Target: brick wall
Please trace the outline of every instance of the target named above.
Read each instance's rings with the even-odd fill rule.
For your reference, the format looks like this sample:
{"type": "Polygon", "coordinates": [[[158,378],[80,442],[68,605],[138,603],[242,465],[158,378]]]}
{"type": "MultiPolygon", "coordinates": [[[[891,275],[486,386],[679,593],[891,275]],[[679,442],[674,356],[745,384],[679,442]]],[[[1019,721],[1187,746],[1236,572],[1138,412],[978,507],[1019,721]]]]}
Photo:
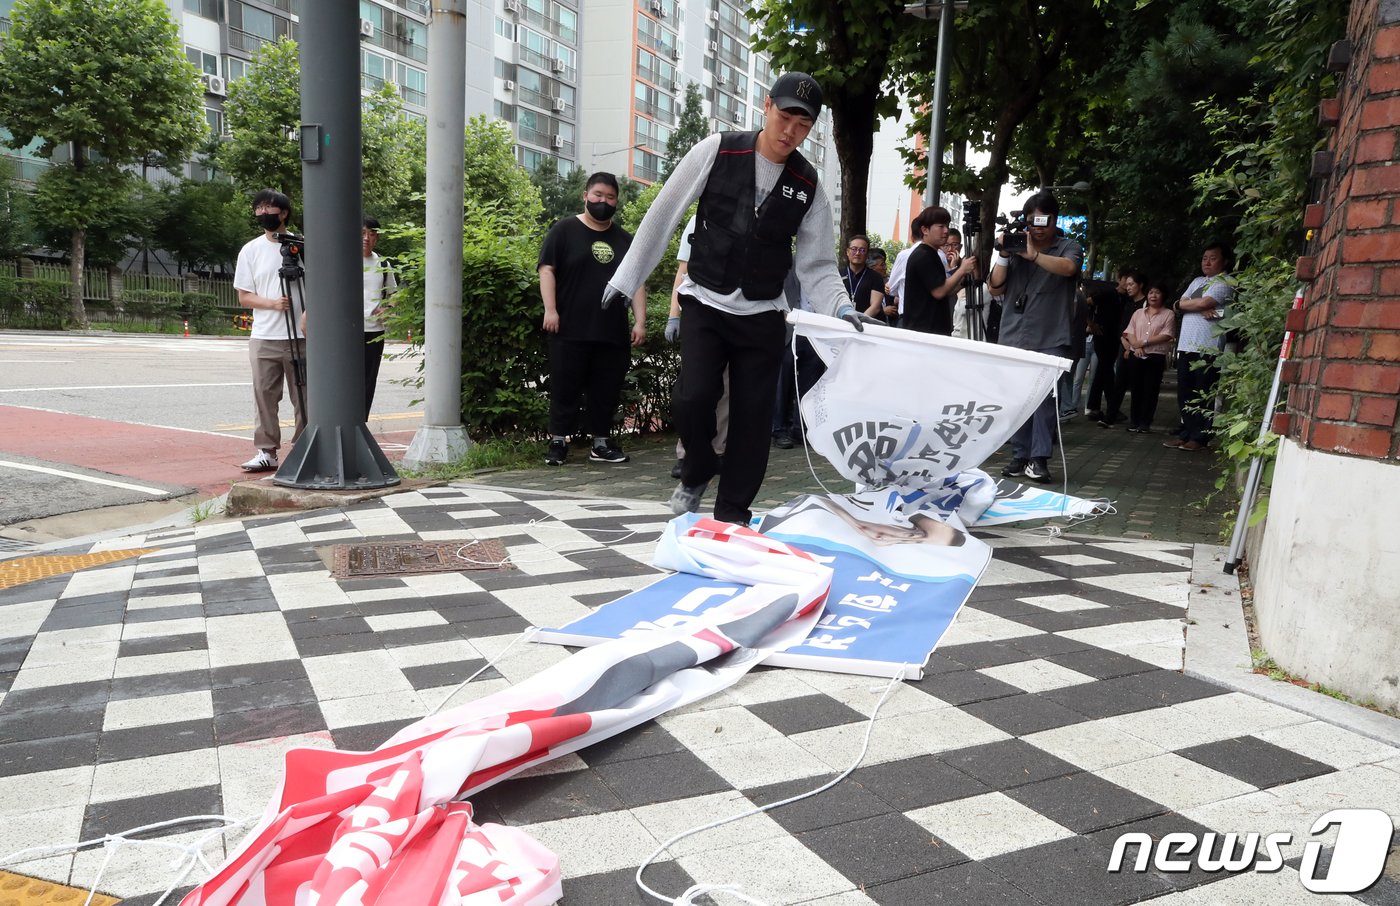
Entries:
{"type": "Polygon", "coordinates": [[[1313,173],[1321,180],[1320,202],[1309,207],[1304,221],[1316,231],[1307,256],[1298,261],[1298,278],[1306,283],[1304,310],[1292,314],[1289,327],[1299,331],[1285,377],[1288,382],[1287,411],[1276,419],[1275,428],[1308,448],[1375,459],[1400,459],[1400,434],[1396,427],[1400,396],[1400,141],[1400,0],[1356,0],[1352,6],[1346,40],[1333,48],[1330,63],[1339,73],[1339,95],[1320,104],[1319,123],[1332,128],[1327,149],[1314,156],[1313,173]]]}

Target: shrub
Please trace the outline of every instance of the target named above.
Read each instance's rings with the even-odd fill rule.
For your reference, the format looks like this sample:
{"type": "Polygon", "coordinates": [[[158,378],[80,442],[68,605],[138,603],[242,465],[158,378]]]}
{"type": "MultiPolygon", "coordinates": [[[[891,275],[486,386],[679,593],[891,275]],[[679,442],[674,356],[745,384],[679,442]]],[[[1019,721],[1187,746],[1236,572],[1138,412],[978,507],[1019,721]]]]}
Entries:
{"type": "Polygon", "coordinates": [[[12,328],[44,329],[53,330],[63,329],[70,309],[67,282],[59,281],[0,276],[0,325],[12,328]]]}

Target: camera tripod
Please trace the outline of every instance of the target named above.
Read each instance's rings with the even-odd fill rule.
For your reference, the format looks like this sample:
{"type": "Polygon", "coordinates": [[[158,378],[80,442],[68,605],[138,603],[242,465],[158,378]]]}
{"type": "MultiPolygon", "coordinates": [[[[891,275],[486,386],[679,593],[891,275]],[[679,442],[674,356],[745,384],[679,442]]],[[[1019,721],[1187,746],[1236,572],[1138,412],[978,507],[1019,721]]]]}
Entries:
{"type": "Polygon", "coordinates": [[[283,297],[289,300],[289,307],[283,310],[284,322],[288,340],[297,410],[305,417],[306,409],[306,366],[298,345],[297,328],[297,299],[301,299],[301,311],[305,313],[305,290],[304,281],[305,271],[302,262],[304,239],[293,234],[279,234],[283,264],[279,270],[279,278],[283,297]],[[294,296],[293,287],[297,291],[294,296]]]}
{"type": "MultiPolygon", "coordinates": [[[[985,286],[982,278],[974,278],[971,273],[963,277],[964,307],[964,338],[984,342],[987,338],[987,329],[985,313],[986,307],[984,292],[985,286]]],[[[976,257],[979,251],[978,237],[981,231],[980,202],[969,199],[966,203],[963,226],[963,234],[968,244],[967,254],[976,257]]]]}

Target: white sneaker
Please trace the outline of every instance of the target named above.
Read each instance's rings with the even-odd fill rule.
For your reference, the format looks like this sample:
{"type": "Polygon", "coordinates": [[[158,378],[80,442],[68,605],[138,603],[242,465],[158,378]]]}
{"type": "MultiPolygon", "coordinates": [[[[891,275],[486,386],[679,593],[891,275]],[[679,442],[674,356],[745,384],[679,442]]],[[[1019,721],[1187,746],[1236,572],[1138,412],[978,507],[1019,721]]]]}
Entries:
{"type": "Polygon", "coordinates": [[[240,465],[245,472],[259,472],[274,471],[278,469],[278,460],[274,453],[264,450],[259,450],[253,458],[240,465]]]}

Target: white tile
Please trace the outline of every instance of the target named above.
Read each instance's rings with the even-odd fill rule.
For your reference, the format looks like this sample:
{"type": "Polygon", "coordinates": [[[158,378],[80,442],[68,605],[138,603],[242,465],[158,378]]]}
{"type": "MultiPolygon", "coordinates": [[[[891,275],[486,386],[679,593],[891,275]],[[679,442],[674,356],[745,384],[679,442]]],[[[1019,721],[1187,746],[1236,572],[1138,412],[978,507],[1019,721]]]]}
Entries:
{"type": "MultiPolygon", "coordinates": [[[[888,719],[890,724],[917,746],[922,746],[922,753],[935,753],[1010,739],[1010,735],[975,717],[955,708],[948,708],[934,711],[924,711],[892,716],[888,719]]],[[[884,720],[882,709],[880,723],[884,720]]]]}
{"type": "Polygon", "coordinates": [[[167,695],[109,701],[104,716],[103,730],[108,731],[145,726],[152,726],[198,719],[213,719],[212,692],[206,690],[167,695]]]}
{"type": "MultiPolygon", "coordinates": [[[[508,552],[511,564],[524,574],[537,577],[552,576],[576,573],[586,573],[588,568],[565,558],[561,552],[540,544],[511,545],[508,552]]],[[[587,548],[582,545],[572,548],[565,546],[562,550],[581,550],[587,548]]]]}
{"type": "MultiPolygon", "coordinates": [[[[87,803],[91,789],[94,766],[89,765],[63,769],[37,772],[0,778],[0,819],[13,818],[33,812],[83,806],[87,803]]],[[[13,851],[0,846],[0,856],[13,851]]]]}
{"type": "Polygon", "coordinates": [[[1024,741],[1087,771],[1097,771],[1110,766],[1143,760],[1162,754],[1165,748],[1145,741],[1108,723],[1109,718],[1075,724],[1022,736],[1024,741]]]}
{"type": "Polygon", "coordinates": [[[305,531],[309,529],[322,530],[326,526],[343,526],[347,521],[346,513],[338,511],[316,515],[303,516],[296,520],[296,524],[305,531]]]}
{"type": "Polygon", "coordinates": [[[476,679],[464,686],[438,687],[420,690],[418,694],[425,705],[427,714],[433,714],[476,701],[509,688],[514,685],[510,680],[502,678],[488,680],[476,679]]]}
{"type": "Polygon", "coordinates": [[[980,669],[980,673],[1032,693],[1043,692],[1095,681],[1095,678],[1042,659],[1027,661],[980,669]]]}
{"type": "Polygon", "coordinates": [[[123,565],[86,569],[73,574],[60,597],[66,598],[126,591],[131,588],[135,577],[135,563],[123,565]]]}
{"type": "Polygon", "coordinates": [[[1300,712],[1260,700],[1244,693],[1233,692],[1182,703],[1176,707],[1205,721],[1221,724],[1232,730],[1230,736],[1241,736],[1279,727],[1309,722],[1312,718],[1300,712]]]}
{"type": "Polygon", "coordinates": [[[341,605],[349,603],[349,598],[330,577],[329,572],[324,570],[315,570],[304,573],[272,574],[267,577],[272,592],[280,609],[284,611],[341,605]]]}
{"type": "MultiPolygon", "coordinates": [[[[677,861],[697,883],[733,885],[741,889],[746,896],[768,903],[797,903],[845,892],[853,888],[852,882],[792,837],[783,837],[765,841],[761,846],[744,845],[681,856],[677,861]]],[[[663,891],[674,896],[682,891],[663,891]]]]}
{"type": "Polygon", "coordinates": [[[426,707],[416,691],[397,691],[344,698],[323,699],[319,704],[327,726],[332,730],[347,727],[358,726],[402,719],[418,718],[425,715],[426,707]]]}
{"type": "Polygon", "coordinates": [[[293,748],[335,749],[334,741],[328,730],[315,733],[295,735],[222,746],[217,749],[224,812],[228,817],[239,818],[261,814],[280,785],[284,772],[285,753],[293,748]]]}
{"type": "Polygon", "coordinates": [[[783,734],[745,708],[735,706],[677,715],[663,714],[657,719],[661,726],[693,753],[739,744],[749,744],[781,738],[783,734]]]}
{"type": "Polygon", "coordinates": [[[261,526],[252,526],[247,529],[247,535],[254,548],[259,550],[273,547],[306,544],[306,538],[301,529],[294,523],[280,523],[275,525],[261,526]]]}
{"type": "Polygon", "coordinates": [[[1400,821],[1400,784],[1395,783],[1393,773],[1377,765],[1363,765],[1352,768],[1274,787],[1270,791],[1275,797],[1304,813],[1317,817],[1329,810],[1342,807],[1375,808],[1383,810],[1390,814],[1393,821],[1400,821]]]}
{"type": "Polygon", "coordinates": [[[986,571],[978,583],[979,587],[984,587],[1050,581],[1057,581],[1062,577],[998,559],[993,555],[986,571]]]}
{"type": "Polygon", "coordinates": [[[221,781],[217,750],[210,748],[192,751],[100,764],[96,767],[92,783],[91,802],[106,802],[217,785],[221,781]]]}
{"type": "Polygon", "coordinates": [[[554,583],[532,587],[498,590],[492,595],[533,625],[545,627],[558,627],[591,614],[592,609],[565,595],[556,592],[554,583]]]}
{"type": "Polygon", "coordinates": [[[312,543],[323,543],[335,541],[363,541],[363,536],[360,531],[354,528],[343,528],[327,531],[306,531],[306,539],[312,543]]]}
{"type": "Polygon", "coordinates": [[[401,668],[429,665],[462,663],[481,659],[481,655],[471,644],[464,640],[452,640],[448,641],[386,649],[394,662],[401,668]]]}
{"type": "Polygon", "coordinates": [[[1177,572],[1124,574],[1109,576],[1093,576],[1079,577],[1077,581],[1111,590],[1125,592],[1159,602],[1175,604],[1186,600],[1190,592],[1189,571],[1177,572]]]}
{"type": "MultiPolygon", "coordinates": [[[[630,811],[651,835],[663,842],[688,830],[750,810],[754,805],[739,792],[727,792],[694,797],[635,808],[630,811]]],[[[787,832],[766,814],[760,813],[685,837],[667,849],[677,856],[708,850],[720,849],[787,836],[787,832]]]]}
{"type": "Polygon", "coordinates": [[[1063,637],[1122,653],[1130,653],[1134,646],[1167,642],[1179,643],[1183,642],[1185,624],[1179,619],[1160,619],[1108,625],[1060,632],[1063,637]]]}
{"type": "MultiPolygon", "coordinates": [[[[73,805],[26,813],[22,820],[0,822],[0,855],[7,855],[32,847],[64,845],[79,842],[85,809],[85,805],[73,805]]],[[[73,856],[67,855],[38,860],[7,867],[28,874],[58,881],[66,884],[73,856]]]]}
{"type": "Polygon", "coordinates": [[[1058,594],[1054,595],[1029,596],[1016,599],[1021,602],[1053,612],[1066,612],[1101,608],[1107,606],[1084,598],[1072,595],[1058,594]]]}
{"type": "Polygon", "coordinates": [[[278,660],[296,660],[299,655],[285,619],[280,612],[241,614],[208,618],[206,627],[209,664],[214,668],[240,664],[261,663],[278,660]]]}
{"type": "Polygon", "coordinates": [[[11,604],[0,607],[0,638],[16,638],[33,636],[39,631],[55,604],[55,600],[42,600],[31,602],[11,604]]]}
{"type": "Polygon", "coordinates": [[[136,572],[138,576],[145,573],[175,569],[194,571],[198,569],[199,561],[195,557],[153,560],[144,556],[137,561],[136,572]]]}
{"type": "Polygon", "coordinates": [[[127,622],[122,627],[122,640],[144,639],[201,633],[205,631],[205,619],[200,617],[175,620],[140,622],[127,622]]]}
{"type": "Polygon", "coordinates": [[[159,594],[157,590],[168,586],[185,585],[199,582],[198,572],[191,571],[187,573],[171,576],[138,578],[129,585],[132,590],[147,590],[152,594],[159,594]]]}
{"type": "Polygon", "coordinates": [[[393,535],[414,535],[413,528],[391,509],[382,508],[371,510],[354,510],[346,512],[353,526],[366,537],[393,535]]]}
{"type": "Polygon", "coordinates": [[[413,687],[384,650],[371,650],[303,659],[303,664],[319,701],[324,705],[328,700],[397,692],[413,695],[413,687]]]}
{"type": "Polygon", "coordinates": [[[435,611],[415,611],[369,616],[364,618],[369,627],[376,632],[384,632],[394,630],[427,626],[446,625],[448,621],[435,611]]]}
{"type": "Polygon", "coordinates": [[[1257,787],[1173,753],[1165,753],[1148,759],[1100,769],[1097,776],[1178,811],[1253,792],[1257,787]]]}
{"type": "Polygon", "coordinates": [[[1141,739],[1163,750],[1176,750],[1230,738],[1242,734],[1230,725],[1212,721],[1174,706],[1109,717],[1097,722],[1141,739]]]}
{"type": "MultiPolygon", "coordinates": [[[[792,671],[794,675],[817,691],[825,694],[850,707],[865,717],[869,717],[884,695],[889,681],[877,678],[812,671],[792,671]]],[[[908,683],[899,683],[880,706],[879,714],[881,718],[949,708],[949,704],[908,683]]]]}
{"type": "Polygon", "coordinates": [[[1179,671],[1183,669],[1185,646],[1183,640],[1139,645],[1123,648],[1120,652],[1160,668],[1179,671]]]}
{"type": "Polygon", "coordinates": [[[513,643],[522,638],[522,632],[506,636],[496,636],[473,639],[471,643],[495,668],[504,677],[514,682],[520,682],[568,658],[571,654],[561,646],[522,641],[506,650],[513,643]]]}
{"type": "Polygon", "coordinates": [[[87,659],[111,662],[116,659],[121,630],[121,625],[111,624],[99,626],[44,632],[36,636],[23,663],[31,667],[47,666],[87,659]]]}
{"type": "Polygon", "coordinates": [[[1006,619],[991,615],[968,622],[955,620],[938,644],[942,647],[986,641],[997,641],[1034,635],[1045,634],[1042,630],[1006,619]]]}
{"type": "Polygon", "coordinates": [[[1073,832],[998,791],[952,801],[907,812],[907,816],[937,837],[974,859],[982,860],[1006,853],[1074,836],[1073,832]]]}
{"type": "Polygon", "coordinates": [[[1094,546],[1158,561],[1173,566],[1181,567],[1185,570],[1189,570],[1192,564],[1191,557],[1170,553],[1162,550],[1154,544],[1146,544],[1135,542],[1095,542],[1094,546]]]}
{"type": "Polygon", "coordinates": [[[67,664],[30,668],[22,667],[15,676],[10,691],[18,691],[26,689],[110,679],[113,675],[114,661],[77,661],[67,664]]]}
{"type": "Polygon", "coordinates": [[[656,849],[659,843],[631,813],[625,811],[582,816],[524,826],[522,830],[560,857],[562,869],[566,877],[577,877],[626,868],[634,869],[656,849]]]}
{"type": "MultiPolygon", "coordinates": [[[[117,847],[104,867],[108,855],[102,847],[83,851],[74,857],[71,885],[85,889],[100,878],[99,886],[105,892],[124,898],[155,891],[163,892],[179,872],[172,869],[172,861],[180,855],[169,848],[128,844],[117,847]]],[[[223,838],[203,829],[162,836],[160,842],[180,846],[192,846],[204,841],[200,851],[210,864],[217,865],[223,861],[226,852],[223,838]]],[[[199,877],[197,867],[190,876],[199,877]]]]}
{"type": "Polygon", "coordinates": [[[420,596],[410,588],[401,587],[397,588],[366,589],[346,591],[346,595],[351,602],[377,602],[393,600],[402,600],[415,601],[420,600],[420,596]]]}
{"type": "Polygon", "coordinates": [[[813,687],[801,679],[794,670],[782,669],[755,669],[744,676],[733,686],[727,690],[733,699],[743,705],[759,704],[810,695],[814,692],[813,687]]]}
{"type": "Polygon", "coordinates": [[[127,600],[127,611],[133,611],[202,604],[202,596],[198,593],[181,593],[170,595],[134,595],[127,600]]]}
{"type": "Polygon", "coordinates": [[[150,546],[155,546],[157,543],[153,535],[150,545],[147,544],[147,535],[136,533],[116,538],[97,541],[88,549],[88,553],[94,553],[118,550],[129,550],[135,548],[150,546]]]}
{"type": "Polygon", "coordinates": [[[149,655],[121,657],[116,660],[112,676],[118,678],[148,676],[177,672],[199,670],[208,670],[210,666],[209,652],[204,650],[192,650],[149,655]]]}
{"type": "Polygon", "coordinates": [[[440,573],[434,574],[408,576],[403,579],[405,585],[422,597],[432,597],[466,595],[481,592],[482,588],[466,577],[456,573],[440,573]]]}
{"type": "Polygon", "coordinates": [[[228,522],[204,522],[194,526],[194,536],[196,540],[201,540],[233,534],[237,534],[243,532],[243,524],[237,520],[228,522]]]}
{"type": "Polygon", "coordinates": [[[259,577],[264,576],[264,570],[254,550],[247,550],[213,554],[206,554],[198,558],[198,573],[200,582],[259,577]]]}
{"type": "MultiPolygon", "coordinates": [[[[832,770],[830,766],[788,738],[779,736],[771,738],[699,751],[695,754],[734,788],[751,789],[772,784],[829,774],[832,770]]],[[[812,787],[821,785],[814,779],[812,787]]]]}
{"type": "Polygon", "coordinates": [[[410,491],[390,495],[380,498],[381,502],[392,508],[411,508],[432,506],[432,501],[417,491],[410,491]]]}
{"type": "Polygon", "coordinates": [[[1089,566],[1112,565],[1114,561],[1079,553],[1059,554],[1045,555],[1043,559],[1069,566],[1089,566]]]}

